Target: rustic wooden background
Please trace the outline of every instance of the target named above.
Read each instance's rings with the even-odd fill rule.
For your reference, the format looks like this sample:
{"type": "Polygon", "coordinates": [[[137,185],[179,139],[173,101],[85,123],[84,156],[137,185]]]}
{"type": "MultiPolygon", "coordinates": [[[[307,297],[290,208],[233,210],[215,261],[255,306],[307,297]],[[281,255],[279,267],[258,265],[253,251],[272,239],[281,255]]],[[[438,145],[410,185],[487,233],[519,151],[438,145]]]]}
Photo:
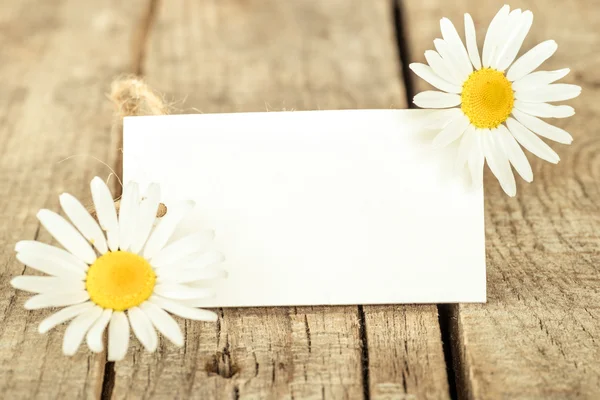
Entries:
{"type": "Polygon", "coordinates": [[[119,169],[120,132],[112,128],[112,108],[105,95],[113,78],[124,73],[141,74],[182,112],[212,112],[360,108],[405,108],[414,93],[427,87],[407,71],[408,61],[420,61],[439,33],[438,19],[446,15],[462,27],[462,12],[472,12],[480,37],[503,1],[451,0],[96,0],[2,0],[0,12],[0,397],[8,399],[52,398],[345,399],[555,399],[600,399],[600,114],[597,103],[600,99],[600,0],[515,0],[511,6],[532,9],[536,18],[526,46],[552,37],[560,48],[545,68],[572,67],[568,80],[584,87],[583,95],[572,102],[578,115],[558,122],[575,136],[573,146],[554,145],[563,159],[557,167],[530,157],[536,178],[532,184],[519,183],[517,198],[508,198],[486,170],[485,193],[489,304],[390,306],[304,307],[221,309],[218,325],[185,321],[186,346],[180,350],[163,342],[157,354],[147,355],[136,342],[125,361],[113,364],[83,348],[72,359],[61,356],[62,327],[44,336],[37,334],[37,325],[47,312],[23,310],[24,294],[15,291],[7,284],[12,276],[25,272],[12,253],[15,242],[22,239],[50,240],[34,216],[39,207],[58,209],[58,194],[65,190],[89,200],[88,183],[94,175],[108,176],[108,169],[86,156],[58,162],[72,155],[92,155],[119,169]]]}

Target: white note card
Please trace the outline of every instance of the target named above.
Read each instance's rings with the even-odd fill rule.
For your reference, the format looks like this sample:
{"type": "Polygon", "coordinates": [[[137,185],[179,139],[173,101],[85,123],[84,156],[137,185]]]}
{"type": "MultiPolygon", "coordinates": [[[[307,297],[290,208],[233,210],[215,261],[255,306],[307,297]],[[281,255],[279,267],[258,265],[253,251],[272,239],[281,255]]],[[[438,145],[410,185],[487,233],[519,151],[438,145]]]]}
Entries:
{"type": "Polygon", "coordinates": [[[226,256],[223,266],[229,273],[228,279],[215,281],[216,297],[206,300],[206,307],[486,302],[486,280],[483,190],[473,188],[459,177],[454,166],[456,147],[433,149],[430,136],[421,129],[426,110],[342,110],[126,117],[124,121],[124,181],[136,180],[143,188],[152,182],[160,183],[164,202],[169,208],[188,198],[196,201],[195,209],[178,228],[179,235],[202,229],[215,229],[213,248],[226,256]]]}

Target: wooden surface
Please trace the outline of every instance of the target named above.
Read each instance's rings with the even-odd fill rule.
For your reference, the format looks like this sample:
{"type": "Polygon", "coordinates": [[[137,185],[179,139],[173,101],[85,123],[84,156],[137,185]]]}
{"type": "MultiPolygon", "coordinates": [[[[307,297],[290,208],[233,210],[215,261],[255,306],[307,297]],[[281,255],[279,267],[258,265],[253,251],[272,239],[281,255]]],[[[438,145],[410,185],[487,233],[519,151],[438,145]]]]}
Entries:
{"type": "Polygon", "coordinates": [[[211,112],[359,108],[405,108],[407,98],[427,87],[402,69],[409,60],[420,61],[439,33],[438,19],[446,15],[459,25],[464,11],[472,12],[481,41],[483,31],[502,2],[419,0],[301,0],[125,1],[88,0],[8,1],[0,7],[0,217],[0,389],[3,399],[70,398],[381,399],[531,399],[600,398],[600,148],[598,98],[600,2],[569,0],[551,5],[542,0],[518,1],[512,6],[532,9],[536,17],[526,47],[551,37],[559,42],[559,49],[546,68],[572,67],[568,80],[583,86],[584,94],[573,102],[578,115],[558,122],[576,138],[572,146],[554,145],[563,160],[556,166],[531,158],[535,178],[532,184],[519,184],[517,198],[507,198],[491,175],[486,173],[485,196],[489,302],[484,305],[439,306],[408,306],[287,307],[221,310],[218,325],[180,320],[186,336],[186,346],[180,350],[163,341],[157,354],[146,354],[134,339],[126,361],[112,364],[82,348],[72,359],[61,356],[62,326],[44,336],[37,334],[37,325],[48,312],[23,310],[24,294],[13,291],[7,281],[25,270],[14,258],[13,244],[22,239],[50,240],[34,216],[39,207],[58,209],[58,195],[65,190],[89,201],[88,181],[95,175],[108,176],[109,169],[85,154],[102,160],[117,171],[120,167],[120,133],[112,128],[111,106],[104,96],[113,78],[124,73],[140,73],[182,112],[211,112]]]}

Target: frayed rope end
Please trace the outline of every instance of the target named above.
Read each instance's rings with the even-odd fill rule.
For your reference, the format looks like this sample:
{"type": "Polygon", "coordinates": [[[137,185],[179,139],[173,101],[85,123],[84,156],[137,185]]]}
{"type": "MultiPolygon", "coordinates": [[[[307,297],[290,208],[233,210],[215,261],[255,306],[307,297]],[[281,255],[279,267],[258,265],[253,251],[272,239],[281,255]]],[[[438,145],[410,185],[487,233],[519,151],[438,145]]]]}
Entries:
{"type": "Polygon", "coordinates": [[[158,93],[154,91],[140,78],[136,76],[127,76],[114,80],[111,86],[111,91],[108,96],[115,106],[115,113],[117,118],[121,119],[128,116],[161,115],[165,115],[169,113],[169,108],[158,93]]]}

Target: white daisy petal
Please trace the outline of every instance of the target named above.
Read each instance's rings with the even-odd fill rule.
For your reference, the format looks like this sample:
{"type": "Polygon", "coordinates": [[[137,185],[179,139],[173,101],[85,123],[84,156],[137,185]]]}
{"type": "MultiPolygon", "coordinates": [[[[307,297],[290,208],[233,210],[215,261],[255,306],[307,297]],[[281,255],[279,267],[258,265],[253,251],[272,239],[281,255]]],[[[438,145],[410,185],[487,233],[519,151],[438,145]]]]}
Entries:
{"type": "Polygon", "coordinates": [[[474,23],[472,17],[467,12],[464,16],[465,34],[466,40],[466,44],[470,60],[475,69],[479,70],[482,66],[476,39],[476,33],[474,23]]]}
{"type": "Polygon", "coordinates": [[[180,270],[175,274],[168,275],[163,279],[159,278],[157,282],[160,283],[192,283],[200,281],[212,280],[219,279],[224,279],[228,277],[227,271],[220,268],[191,269],[190,269],[184,269],[180,270]]]}
{"type": "Polygon", "coordinates": [[[485,158],[489,167],[498,180],[502,188],[510,197],[514,197],[516,194],[516,183],[506,155],[504,152],[501,144],[495,140],[494,135],[498,132],[491,132],[486,128],[482,133],[482,142],[485,158]]]}
{"type": "Polygon", "coordinates": [[[545,61],[552,56],[557,49],[557,43],[553,40],[549,40],[539,44],[517,59],[513,65],[509,68],[506,76],[509,81],[517,81],[536,69],[545,61]]]}
{"type": "Polygon", "coordinates": [[[175,320],[167,313],[155,304],[149,302],[145,302],[140,305],[140,309],[145,313],[157,330],[174,344],[181,348],[184,344],[184,338],[181,329],[175,320]]]}
{"type": "Polygon", "coordinates": [[[166,246],[151,259],[153,267],[158,268],[168,265],[179,263],[190,255],[196,253],[200,252],[205,250],[210,242],[214,239],[214,231],[210,230],[204,230],[186,236],[166,246]]]}
{"type": "Polygon", "coordinates": [[[499,31],[496,40],[496,45],[493,51],[491,60],[490,61],[490,68],[497,69],[498,60],[505,47],[507,43],[511,41],[514,36],[518,33],[518,29],[521,15],[522,14],[521,9],[515,9],[510,12],[507,20],[501,31],[499,31]]]}
{"type": "Polygon", "coordinates": [[[437,148],[445,147],[451,143],[459,138],[465,131],[470,124],[468,117],[461,113],[461,115],[447,125],[433,140],[432,145],[437,148]]]}
{"type": "Polygon", "coordinates": [[[526,91],[519,91],[515,93],[515,99],[525,102],[532,102],[536,103],[545,102],[554,102],[572,99],[578,96],[581,92],[581,87],[576,85],[568,84],[552,84],[526,91]]]}
{"type": "Polygon", "coordinates": [[[41,223],[52,236],[67,250],[86,263],[91,264],[96,260],[96,254],[88,242],[72,225],[59,215],[47,209],[43,209],[38,212],[37,217],[41,223]]]}
{"type": "Polygon", "coordinates": [[[68,291],[57,293],[45,293],[36,295],[27,300],[24,305],[25,309],[29,310],[56,307],[67,306],[82,303],[90,299],[88,292],[84,290],[80,290],[78,291],[68,291]]]}
{"type": "Polygon", "coordinates": [[[177,263],[156,270],[157,277],[161,280],[166,281],[174,281],[180,273],[185,270],[201,270],[222,262],[226,259],[220,252],[214,251],[204,253],[191,255],[187,258],[177,263]]]}
{"type": "Polygon", "coordinates": [[[187,286],[183,284],[169,283],[158,283],[154,289],[154,293],[161,296],[165,298],[177,300],[189,299],[193,299],[208,298],[214,296],[214,291],[210,289],[200,288],[192,288],[187,286]]]}
{"type": "Polygon", "coordinates": [[[113,310],[109,309],[104,309],[101,315],[90,328],[86,336],[86,340],[88,347],[92,352],[99,353],[104,350],[103,335],[106,328],[111,318],[113,310]]]}
{"type": "Polygon", "coordinates": [[[532,90],[537,88],[542,87],[561,79],[567,75],[571,70],[568,68],[552,71],[541,71],[533,72],[516,81],[512,83],[512,87],[514,91],[523,91],[532,90]]]}
{"type": "Polygon", "coordinates": [[[154,352],[158,345],[158,338],[155,330],[151,322],[144,312],[137,307],[132,307],[128,312],[129,319],[133,332],[140,342],[148,352],[154,352]]]}
{"type": "Polygon", "coordinates": [[[500,71],[505,71],[515,59],[532,25],[533,19],[533,15],[530,11],[526,11],[519,15],[516,26],[507,28],[510,29],[514,29],[513,33],[508,35],[508,39],[501,50],[499,50],[496,62],[496,69],[500,71]]]}
{"type": "Polygon", "coordinates": [[[471,145],[471,150],[469,151],[468,164],[470,171],[471,175],[471,179],[474,187],[480,187],[483,183],[483,170],[485,159],[482,147],[481,130],[476,130],[473,141],[471,145]]]}
{"type": "Polygon", "coordinates": [[[451,108],[449,109],[439,109],[433,110],[433,113],[429,115],[421,128],[426,129],[440,130],[447,126],[449,123],[462,113],[461,109],[455,108],[451,108]]]}
{"type": "Polygon", "coordinates": [[[141,202],[135,232],[134,230],[130,250],[130,251],[136,254],[140,252],[147,240],[156,219],[156,215],[160,202],[161,193],[159,184],[153,183],[149,185],[144,198],[141,202]]]}
{"type": "Polygon", "coordinates": [[[139,209],[140,202],[139,187],[137,183],[133,182],[129,182],[124,188],[120,204],[119,217],[119,248],[122,250],[128,250],[130,246],[135,232],[139,209]]]}
{"type": "Polygon", "coordinates": [[[89,266],[84,262],[67,251],[63,249],[40,242],[36,241],[26,240],[24,241],[19,241],[15,246],[15,251],[19,253],[28,253],[33,254],[40,258],[49,259],[54,259],[55,261],[63,266],[67,266],[71,269],[78,269],[86,272],[89,266]]]}
{"type": "Polygon", "coordinates": [[[100,254],[107,253],[108,249],[104,234],[98,224],[83,205],[73,196],[67,193],[63,193],[59,198],[62,209],[69,218],[73,224],[90,243],[97,249],[100,254]]]}
{"type": "Polygon", "coordinates": [[[17,276],[11,280],[11,284],[14,288],[34,293],[40,293],[65,291],[72,290],[85,290],[85,284],[82,280],[62,278],[51,276],[17,276]]]}
{"type": "Polygon", "coordinates": [[[530,182],[533,180],[533,173],[528,159],[519,145],[504,125],[500,125],[497,129],[497,133],[500,140],[502,141],[503,147],[510,162],[519,174],[525,181],[530,182]]]}
{"type": "Polygon", "coordinates": [[[476,131],[474,125],[469,125],[464,133],[461,138],[457,155],[455,168],[460,170],[464,167],[468,160],[471,149],[475,140],[474,135],[476,135],[476,131]]]}
{"type": "Polygon", "coordinates": [[[65,331],[63,342],[63,353],[68,356],[74,355],[77,351],[86,334],[90,328],[102,314],[102,307],[96,306],[91,309],[84,312],[79,315],[70,323],[65,331]]]}
{"type": "Polygon", "coordinates": [[[52,258],[46,258],[38,256],[32,252],[23,252],[16,255],[17,260],[31,268],[35,269],[46,274],[67,279],[78,279],[82,280],[85,279],[86,273],[82,270],[69,264],[62,264],[59,260],[52,258]]]}
{"type": "Polygon", "coordinates": [[[150,259],[156,255],[165,245],[173,233],[176,227],[181,220],[194,206],[194,202],[190,201],[183,203],[178,207],[170,207],[168,212],[161,220],[150,236],[143,250],[143,255],[146,259],[150,259]]]}
{"type": "Polygon", "coordinates": [[[42,334],[47,332],[56,326],[69,320],[93,308],[95,304],[91,302],[85,302],[87,303],[78,304],[67,307],[51,315],[43,320],[40,324],[38,330],[42,334]]]}
{"type": "Polygon", "coordinates": [[[458,63],[463,74],[469,75],[473,71],[473,67],[470,61],[468,53],[456,29],[451,21],[447,18],[442,18],[440,21],[440,27],[443,38],[450,47],[452,52],[455,56],[455,58],[458,63]]]}
{"type": "Polygon", "coordinates": [[[450,72],[441,56],[435,51],[431,50],[427,50],[424,54],[428,64],[432,68],[433,72],[446,81],[452,84],[459,85],[461,84],[450,72]]]}
{"type": "Polygon", "coordinates": [[[90,186],[96,214],[101,227],[106,232],[108,247],[113,251],[117,251],[119,246],[119,225],[113,197],[105,182],[100,177],[95,177],[91,182],[90,186]]]}
{"type": "Polygon", "coordinates": [[[560,159],[558,155],[545,143],[536,135],[526,128],[519,122],[512,118],[508,118],[506,123],[510,132],[519,143],[526,149],[538,157],[552,163],[558,163],[560,159]]]}
{"type": "Polygon", "coordinates": [[[454,77],[452,82],[462,85],[469,75],[469,73],[462,67],[460,62],[457,60],[457,56],[453,52],[453,50],[449,44],[445,41],[441,39],[435,39],[434,44],[435,48],[442,58],[448,70],[452,75],[454,77]]]}
{"type": "Polygon", "coordinates": [[[515,109],[517,109],[522,112],[534,116],[544,118],[566,118],[574,115],[575,111],[572,106],[562,105],[553,105],[545,103],[532,103],[524,102],[519,100],[515,100],[514,105],[515,109]]]}
{"type": "Polygon", "coordinates": [[[412,63],[408,66],[414,73],[430,84],[436,88],[445,92],[454,93],[461,93],[463,87],[456,85],[452,84],[448,82],[435,73],[431,67],[427,65],[419,63],[412,63]]]}
{"type": "Polygon", "coordinates": [[[171,300],[156,295],[152,295],[148,301],[165,310],[180,317],[193,320],[206,321],[211,321],[213,322],[218,320],[218,315],[212,311],[185,306],[175,301],[171,300]]]}
{"type": "Polygon", "coordinates": [[[508,20],[510,9],[509,5],[504,5],[495,16],[492,20],[490,24],[485,37],[482,55],[482,63],[484,67],[489,67],[491,64],[493,55],[499,39],[503,39],[500,36],[504,29],[508,20]]]}
{"type": "Polygon", "coordinates": [[[461,97],[460,95],[441,92],[435,91],[424,91],[416,95],[413,100],[414,104],[422,108],[448,108],[457,106],[461,104],[461,97]]]}
{"type": "Polygon", "coordinates": [[[560,143],[567,144],[571,144],[573,140],[572,136],[569,133],[562,129],[549,124],[533,116],[528,115],[518,110],[514,109],[512,113],[515,118],[526,128],[539,135],[560,143]]]}
{"type": "Polygon", "coordinates": [[[112,313],[108,330],[108,361],[119,361],[123,359],[127,353],[129,342],[129,325],[127,317],[123,311],[116,311],[112,313]]]}

